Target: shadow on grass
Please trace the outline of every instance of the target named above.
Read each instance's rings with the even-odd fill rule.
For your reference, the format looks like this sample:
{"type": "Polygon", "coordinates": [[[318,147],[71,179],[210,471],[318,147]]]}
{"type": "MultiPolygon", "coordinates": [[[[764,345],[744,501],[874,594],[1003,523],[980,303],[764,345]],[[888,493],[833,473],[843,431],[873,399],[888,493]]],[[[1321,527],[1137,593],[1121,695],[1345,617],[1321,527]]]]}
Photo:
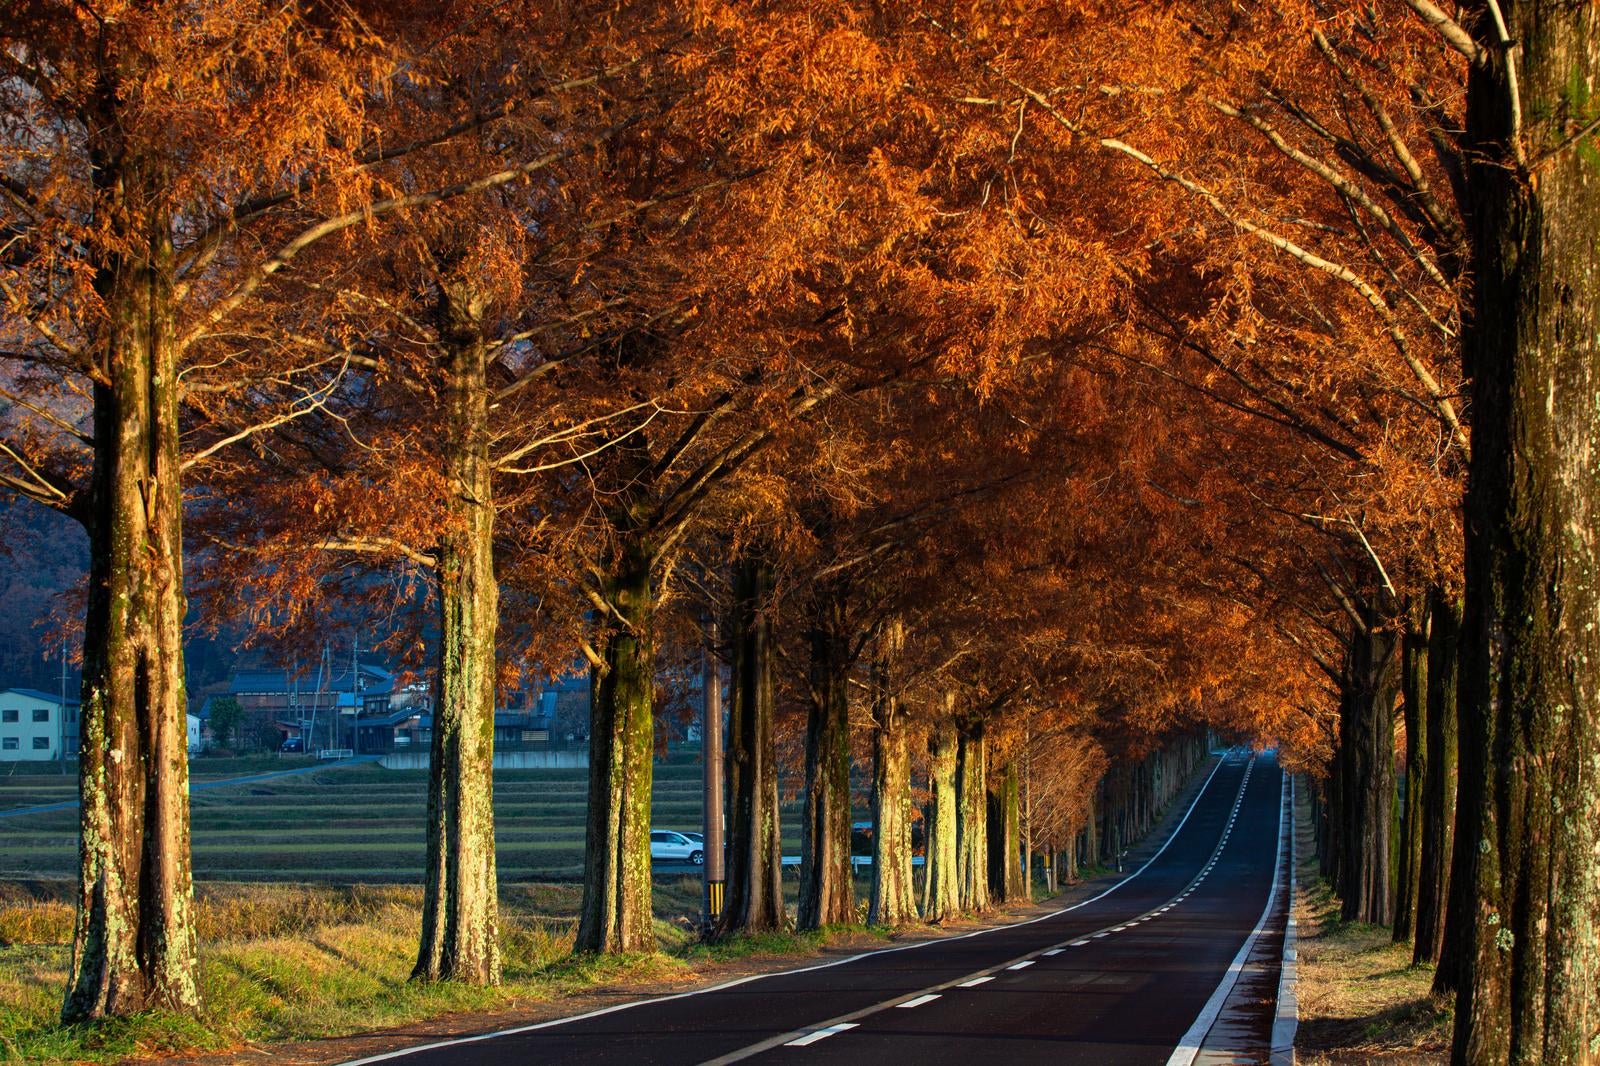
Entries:
{"type": "Polygon", "coordinates": [[[1325,1054],[1341,1052],[1357,1056],[1356,1061],[1372,1057],[1380,1048],[1391,1055],[1422,1054],[1422,1048],[1433,1046],[1441,1030],[1448,1030],[1452,1012],[1447,1006],[1431,997],[1419,997],[1368,1014],[1345,1017],[1337,1016],[1301,1019],[1297,1043],[1302,1051],[1316,1051],[1325,1054]]]}

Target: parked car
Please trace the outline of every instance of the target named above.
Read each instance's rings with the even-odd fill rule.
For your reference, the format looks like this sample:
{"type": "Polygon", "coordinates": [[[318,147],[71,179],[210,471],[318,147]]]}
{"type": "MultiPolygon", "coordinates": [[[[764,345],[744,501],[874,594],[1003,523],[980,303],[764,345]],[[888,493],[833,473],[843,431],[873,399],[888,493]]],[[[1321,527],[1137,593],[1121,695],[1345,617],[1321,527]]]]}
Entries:
{"type": "Polygon", "coordinates": [[[304,753],[304,741],[300,738],[289,738],[284,741],[280,747],[280,753],[304,753]]]}
{"type": "Polygon", "coordinates": [[[686,861],[694,865],[702,865],[704,861],[703,843],[694,840],[685,834],[674,831],[652,829],[650,836],[651,840],[650,848],[652,861],[686,861]]]}

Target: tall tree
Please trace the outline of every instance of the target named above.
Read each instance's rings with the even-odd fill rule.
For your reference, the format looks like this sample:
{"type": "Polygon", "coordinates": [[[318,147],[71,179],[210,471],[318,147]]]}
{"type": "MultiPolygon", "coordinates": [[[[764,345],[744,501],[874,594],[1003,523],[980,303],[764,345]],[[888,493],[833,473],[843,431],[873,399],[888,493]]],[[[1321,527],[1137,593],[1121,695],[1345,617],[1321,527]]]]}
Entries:
{"type": "Polygon", "coordinates": [[[1600,180],[1593,81],[1600,68],[1600,9],[1593,4],[1532,0],[1467,5],[1465,27],[1420,0],[1411,0],[1470,63],[1466,112],[1473,260],[1476,278],[1464,341],[1473,387],[1475,439],[1467,500],[1466,598],[1462,663],[1463,795],[1460,841],[1474,858],[1471,878],[1476,900],[1467,928],[1473,937],[1457,1011],[1456,1061],[1477,1063],[1594,1062],[1600,1055],[1600,801],[1593,774],[1600,757],[1600,691],[1585,664],[1600,658],[1596,493],[1592,459],[1600,445],[1600,417],[1594,401],[1600,364],[1600,273],[1594,268],[1593,237],[1600,228],[1600,180]]]}

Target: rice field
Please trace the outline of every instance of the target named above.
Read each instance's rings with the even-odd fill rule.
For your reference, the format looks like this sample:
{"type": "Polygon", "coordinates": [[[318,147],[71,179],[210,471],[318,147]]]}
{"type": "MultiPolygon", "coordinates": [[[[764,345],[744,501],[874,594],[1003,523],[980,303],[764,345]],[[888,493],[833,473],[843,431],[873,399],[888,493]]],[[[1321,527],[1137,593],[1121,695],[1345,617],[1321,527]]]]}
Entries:
{"type": "MultiPolygon", "coordinates": [[[[199,880],[373,883],[419,880],[424,856],[423,819],[426,807],[426,771],[388,770],[372,763],[330,767],[307,774],[210,787],[191,796],[194,874],[199,880]]],[[[497,854],[503,881],[572,881],[581,877],[588,771],[577,769],[497,770],[494,778],[497,854]]],[[[67,809],[0,818],[0,880],[67,878],[76,875],[77,811],[67,809]]],[[[676,757],[655,765],[654,826],[697,831],[701,823],[700,765],[691,759],[676,757]]],[[[74,780],[68,776],[0,776],[0,810],[75,800],[74,780]]],[[[786,853],[798,852],[798,811],[784,809],[786,853]]],[[[196,782],[222,780],[214,771],[195,774],[196,782]]],[[[675,863],[660,872],[680,875],[691,868],[675,863]]]]}

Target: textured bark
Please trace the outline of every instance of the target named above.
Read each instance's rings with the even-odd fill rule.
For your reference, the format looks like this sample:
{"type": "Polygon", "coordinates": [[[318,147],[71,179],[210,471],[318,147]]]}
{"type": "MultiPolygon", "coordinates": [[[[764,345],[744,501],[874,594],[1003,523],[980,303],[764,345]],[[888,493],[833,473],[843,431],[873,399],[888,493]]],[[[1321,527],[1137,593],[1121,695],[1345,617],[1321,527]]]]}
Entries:
{"type": "Polygon", "coordinates": [[[81,695],[80,800],[80,874],[71,968],[61,1018],[68,1023],[156,1009],[191,1012],[199,1003],[190,857],[185,680],[182,634],[185,610],[172,251],[169,220],[138,217],[123,199],[139,199],[162,178],[124,156],[115,139],[115,120],[109,114],[90,140],[96,184],[114,208],[109,221],[121,252],[109,256],[94,281],[108,314],[93,390],[94,451],[85,519],[91,554],[81,695]]]}
{"type": "Polygon", "coordinates": [[[943,921],[960,914],[961,905],[958,848],[959,807],[956,781],[959,743],[954,722],[946,714],[937,720],[930,731],[929,744],[930,763],[929,778],[930,797],[925,863],[927,882],[923,919],[932,922],[943,921]]]}
{"type": "Polygon", "coordinates": [[[447,288],[441,300],[448,406],[446,426],[447,530],[437,550],[440,646],[433,715],[422,932],[412,979],[497,984],[500,979],[497,891],[492,793],[498,592],[493,559],[493,489],[489,439],[486,355],[479,324],[482,309],[469,290],[447,288]]]}
{"type": "Polygon", "coordinates": [[[642,534],[624,531],[613,571],[606,577],[603,595],[616,615],[603,649],[604,667],[596,671],[591,690],[591,740],[584,890],[575,951],[608,953],[653,952],[658,946],[652,923],[650,829],[654,742],[653,716],[654,654],[651,635],[653,610],[652,555],[642,534]]]}
{"type": "MultiPolygon", "coordinates": [[[[1600,175],[1592,124],[1599,114],[1600,6],[1589,0],[1520,0],[1502,3],[1513,47],[1488,46],[1469,76],[1467,106],[1471,240],[1476,277],[1462,339],[1473,393],[1473,447],[1466,504],[1466,589],[1461,684],[1463,745],[1461,843],[1473,857],[1469,952],[1457,1010],[1456,1058],[1471,1063],[1576,1063],[1600,1061],[1600,629],[1600,513],[1595,464],[1600,451],[1600,264],[1594,245],[1600,230],[1600,175]],[[1516,131],[1511,104],[1514,71],[1525,129],[1516,131]]],[[[1493,21],[1479,13],[1475,24],[1488,31],[1493,21]]]]}
{"type": "MultiPolygon", "coordinates": [[[[1456,693],[1460,628],[1460,606],[1436,588],[1429,593],[1428,705],[1427,726],[1430,760],[1424,787],[1420,868],[1413,959],[1417,964],[1440,963],[1446,936],[1446,913],[1451,892],[1455,832],[1458,759],[1457,705],[1456,693]]],[[[1440,988],[1442,966],[1435,971],[1435,986],[1438,991],[1455,990],[1455,966],[1452,962],[1451,976],[1442,978],[1445,987],[1440,988]]]]}
{"type": "Polygon", "coordinates": [[[751,552],[735,563],[733,615],[731,621],[732,670],[728,752],[728,781],[730,816],[729,861],[726,897],[719,933],[775,930],[787,925],[782,890],[777,764],[773,726],[775,705],[772,666],[772,635],[767,611],[772,589],[772,568],[758,555],[751,552]]]}
{"type": "Polygon", "coordinates": [[[1394,706],[1397,683],[1397,642],[1369,610],[1363,627],[1356,627],[1349,644],[1341,703],[1340,745],[1342,810],[1338,813],[1342,827],[1338,888],[1345,920],[1387,925],[1393,919],[1390,837],[1394,796],[1394,706]]]}
{"type": "Polygon", "coordinates": [[[873,925],[900,925],[916,918],[912,857],[912,803],[910,775],[910,756],[905,715],[896,692],[896,671],[904,633],[898,621],[886,624],[878,656],[873,665],[873,776],[871,796],[873,831],[872,877],[867,922],[873,925]]]}
{"type": "Polygon", "coordinates": [[[1340,733],[1341,743],[1336,747],[1320,797],[1319,816],[1316,820],[1319,866],[1319,872],[1332,885],[1339,885],[1342,876],[1344,828],[1342,818],[1345,807],[1344,800],[1347,754],[1342,744],[1343,720],[1341,713],[1340,733]]]}
{"type": "Polygon", "coordinates": [[[993,777],[987,795],[988,875],[990,896],[992,903],[1010,903],[1025,899],[1023,876],[1019,811],[1019,779],[1015,761],[1008,761],[993,777]]]}
{"type": "Polygon", "coordinates": [[[1076,881],[1084,866],[1092,867],[1100,863],[1100,841],[1099,837],[1100,823],[1099,810],[1101,806],[1098,788],[1091,788],[1088,800],[1087,820],[1081,836],[1081,847],[1074,858],[1073,880],[1076,881]]]}
{"type": "Polygon", "coordinates": [[[848,710],[849,632],[845,625],[843,596],[828,587],[815,591],[810,631],[810,697],[808,713],[799,895],[797,905],[797,929],[810,930],[832,925],[849,925],[857,921],[851,860],[850,756],[848,710]]]}
{"type": "Polygon", "coordinates": [[[985,727],[982,721],[964,723],[959,726],[956,779],[958,817],[956,847],[960,906],[966,912],[983,912],[991,906],[988,878],[987,772],[985,727]]]}
{"type": "Polygon", "coordinates": [[[1428,740],[1428,605],[1425,597],[1414,597],[1408,605],[1405,630],[1402,638],[1401,694],[1406,742],[1406,758],[1404,802],[1397,853],[1395,907],[1392,938],[1395,942],[1408,942],[1413,938],[1422,872],[1422,830],[1425,783],[1430,772],[1431,756],[1428,740]]]}

